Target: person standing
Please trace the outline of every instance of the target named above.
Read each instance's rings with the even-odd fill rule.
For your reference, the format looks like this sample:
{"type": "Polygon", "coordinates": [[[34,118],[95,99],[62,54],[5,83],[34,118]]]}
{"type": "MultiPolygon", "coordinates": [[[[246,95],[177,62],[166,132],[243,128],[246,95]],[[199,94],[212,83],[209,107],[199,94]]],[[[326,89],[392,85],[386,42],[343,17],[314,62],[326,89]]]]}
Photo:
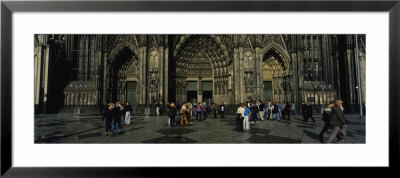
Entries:
{"type": "Polygon", "coordinates": [[[188,102],[189,110],[189,115],[190,117],[193,116],[193,107],[192,103],[188,102]]]}
{"type": "Polygon", "coordinates": [[[274,105],[272,101],[270,101],[268,105],[269,105],[267,111],[268,109],[268,114],[267,118],[271,120],[272,120],[272,111],[274,107],[274,105]]]}
{"type": "Polygon", "coordinates": [[[351,142],[348,139],[345,129],[348,126],[347,121],[344,116],[344,112],[342,111],[340,107],[342,106],[343,101],[341,100],[337,100],[336,103],[336,105],[332,107],[332,110],[330,114],[330,122],[329,122],[332,128],[332,132],[328,139],[327,143],[331,143],[333,140],[333,138],[337,136],[339,132],[341,133],[346,144],[351,142]]]}
{"type": "MultiPolygon", "coordinates": [[[[126,109],[123,109],[121,112],[122,119],[125,121],[126,109]]],[[[120,128],[122,128],[125,124],[125,122],[122,122],[120,119],[120,128]]],[[[124,108],[126,108],[126,106],[124,102],[121,107],[124,108]]]]}
{"type": "Polygon", "coordinates": [[[363,115],[367,114],[366,113],[366,105],[364,103],[362,106],[363,115]]]}
{"type": "Polygon", "coordinates": [[[114,115],[113,119],[113,123],[111,128],[111,132],[113,133],[114,136],[114,129],[116,130],[116,134],[119,134],[119,130],[121,119],[121,112],[123,109],[119,102],[120,102],[118,99],[115,103],[115,105],[113,109],[113,115],[114,115]]]}
{"type": "Polygon", "coordinates": [[[269,101],[267,100],[264,106],[264,110],[263,114],[264,118],[268,119],[268,112],[270,105],[269,106],[269,101]]]}
{"type": "Polygon", "coordinates": [[[193,112],[192,104],[189,102],[186,103],[188,111],[187,117],[187,121],[190,122],[191,122],[192,110],[193,112]]]}
{"type": "Polygon", "coordinates": [[[167,103],[166,107],[167,105],[166,110],[167,108],[166,112],[168,119],[168,123],[169,127],[171,124],[170,111],[171,103],[169,102],[167,102],[167,103]]]}
{"type": "Polygon", "coordinates": [[[243,132],[244,126],[243,122],[245,107],[244,109],[244,105],[245,104],[241,103],[236,113],[237,113],[236,121],[237,125],[237,131],[239,132],[243,132]]]}
{"type": "Polygon", "coordinates": [[[221,118],[224,118],[224,104],[222,104],[220,108],[220,112],[221,118]]]}
{"type": "Polygon", "coordinates": [[[271,120],[275,120],[277,118],[279,122],[280,120],[280,119],[278,115],[279,115],[278,107],[278,103],[276,101],[275,104],[271,107],[272,109],[272,115],[271,120]]]}
{"type": "Polygon", "coordinates": [[[113,108],[113,104],[111,103],[110,102],[107,106],[108,107],[104,112],[103,114],[103,118],[107,119],[106,120],[106,127],[104,135],[111,135],[112,132],[111,127],[112,122],[113,118],[113,111],[112,113],[113,108]]]}
{"type": "Polygon", "coordinates": [[[324,123],[323,129],[321,131],[319,135],[319,139],[321,143],[323,140],[323,134],[329,129],[330,123],[330,113],[331,115],[332,107],[336,104],[334,103],[336,102],[332,101],[323,109],[322,119],[324,123]]]}
{"type": "Polygon", "coordinates": [[[212,119],[216,118],[216,114],[215,105],[214,103],[211,103],[211,114],[210,112],[211,119],[212,119]]]}
{"type": "Polygon", "coordinates": [[[257,106],[255,101],[254,100],[253,105],[251,109],[252,115],[251,113],[252,121],[255,123],[257,123],[258,119],[257,117],[258,113],[258,106],[257,106]]]}
{"type": "Polygon", "coordinates": [[[132,107],[129,102],[126,102],[125,107],[126,105],[125,109],[126,113],[125,114],[125,125],[128,127],[130,124],[131,117],[132,107]]]}
{"type": "Polygon", "coordinates": [[[189,113],[188,104],[186,103],[185,102],[182,106],[181,111],[182,117],[181,122],[182,126],[184,124],[188,124],[188,119],[189,113]]]}
{"type": "Polygon", "coordinates": [[[296,112],[296,108],[294,103],[292,101],[291,106],[291,110],[292,108],[291,113],[291,115],[296,115],[297,113],[296,112]]]}
{"type": "Polygon", "coordinates": [[[264,119],[263,115],[264,117],[264,111],[265,105],[261,100],[260,102],[259,108],[259,112],[260,120],[263,121],[264,119]]]}
{"type": "Polygon", "coordinates": [[[307,106],[305,102],[303,100],[302,102],[301,107],[302,117],[303,115],[303,120],[306,120],[307,114],[306,110],[307,112],[307,106]]]}
{"type": "Polygon", "coordinates": [[[205,120],[206,120],[208,112],[209,112],[209,108],[208,103],[207,105],[204,101],[203,104],[203,111],[202,115],[204,115],[201,117],[205,120]]]}
{"type": "Polygon", "coordinates": [[[203,110],[203,106],[199,103],[197,103],[196,108],[196,119],[197,123],[199,121],[201,121],[203,110]]]}
{"type": "Polygon", "coordinates": [[[278,119],[279,121],[282,116],[282,106],[280,102],[279,101],[277,107],[278,105],[278,119]]]}
{"type": "Polygon", "coordinates": [[[247,106],[247,104],[244,109],[243,120],[243,127],[244,131],[248,131],[250,128],[249,120],[250,110],[247,106]]]}
{"type": "Polygon", "coordinates": [[[156,104],[156,115],[159,116],[160,114],[160,106],[158,102],[156,104]]]}
{"type": "Polygon", "coordinates": [[[311,105],[308,103],[307,102],[306,109],[306,117],[304,121],[305,122],[307,122],[309,117],[310,118],[311,118],[314,123],[315,123],[315,118],[314,120],[312,113],[313,115],[313,110],[312,105],[311,105]]]}
{"type": "Polygon", "coordinates": [[[177,112],[177,108],[173,102],[170,104],[170,109],[169,107],[170,111],[169,113],[170,121],[170,125],[173,126],[175,125],[175,117],[177,112]]]}
{"type": "Polygon", "coordinates": [[[284,118],[289,121],[290,121],[291,111],[292,109],[290,104],[288,103],[286,103],[285,106],[283,113],[284,113],[284,118]]]}

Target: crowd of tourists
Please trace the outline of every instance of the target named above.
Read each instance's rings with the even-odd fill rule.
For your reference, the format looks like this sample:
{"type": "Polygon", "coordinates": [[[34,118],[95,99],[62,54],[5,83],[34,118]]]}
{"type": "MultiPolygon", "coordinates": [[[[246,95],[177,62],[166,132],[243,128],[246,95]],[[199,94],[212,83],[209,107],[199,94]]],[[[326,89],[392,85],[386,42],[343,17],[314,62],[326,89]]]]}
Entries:
{"type": "Polygon", "coordinates": [[[119,100],[117,100],[113,103],[109,103],[107,104],[107,108],[104,109],[103,114],[103,122],[105,119],[106,123],[106,127],[104,135],[110,135],[115,136],[113,135],[119,134],[120,130],[123,126],[130,127],[132,107],[129,102],[124,103],[126,104],[121,105],[119,100]],[[124,123],[121,122],[121,117],[125,118],[124,119],[124,123]]]}
{"type": "Polygon", "coordinates": [[[296,115],[296,111],[294,103],[283,102],[283,103],[276,101],[277,102],[267,101],[264,105],[263,101],[256,102],[252,102],[254,103],[246,102],[247,104],[241,103],[236,113],[236,117],[237,131],[241,132],[246,131],[250,129],[250,123],[255,123],[256,125],[259,121],[270,120],[275,120],[279,121],[284,120],[290,120],[291,115],[296,115]]]}
{"type": "MultiPolygon", "coordinates": [[[[267,100],[265,104],[263,101],[249,103],[251,102],[241,103],[236,112],[236,129],[238,132],[242,132],[250,130],[250,125],[266,120],[277,121],[285,120],[290,121],[292,115],[296,115],[296,106],[294,103],[282,102],[277,101],[273,102],[267,100]]],[[[217,109],[220,114],[220,118],[225,118],[225,107],[223,103],[217,108],[217,104],[213,103],[208,104],[204,102],[192,103],[188,102],[182,104],[182,107],[172,102],[167,104],[166,111],[168,118],[168,125],[172,127],[179,125],[188,125],[193,123],[193,121],[200,122],[208,118],[213,119],[217,119],[217,109]]],[[[319,140],[323,143],[323,135],[331,128],[331,133],[327,139],[327,143],[331,143],[334,138],[345,141],[345,143],[349,143],[345,129],[347,127],[348,123],[344,115],[344,110],[341,99],[335,102],[331,101],[323,110],[322,114],[322,118],[324,125],[319,135],[319,140]],[[342,137],[337,134],[341,133],[342,137]]],[[[129,102],[121,105],[119,99],[113,103],[109,103],[103,113],[103,121],[106,120],[106,127],[104,135],[114,135],[119,133],[121,128],[125,126],[129,127],[130,123],[132,108],[129,102]],[[124,118],[124,123],[121,122],[121,118],[124,118]]],[[[303,101],[300,109],[304,122],[308,122],[310,118],[315,124],[315,120],[313,116],[313,108],[310,104],[303,101]]],[[[157,104],[157,115],[160,115],[160,106],[157,104]]]]}
{"type": "Polygon", "coordinates": [[[220,115],[220,118],[225,118],[224,112],[225,108],[223,103],[218,110],[217,107],[215,103],[212,103],[208,104],[204,102],[200,103],[193,103],[193,104],[189,102],[185,103],[183,103],[181,107],[177,104],[170,102],[171,103],[167,103],[167,116],[169,116],[168,125],[170,126],[181,125],[185,125],[192,124],[195,118],[196,122],[200,122],[207,119],[209,116],[211,120],[212,119],[218,118],[217,117],[217,109],[220,115]],[[176,119],[177,115],[180,118],[176,119]]]}
{"type": "MultiPolygon", "coordinates": [[[[236,127],[238,132],[241,132],[250,130],[250,123],[256,123],[260,120],[262,121],[267,119],[272,120],[276,120],[280,121],[280,117],[283,120],[290,120],[291,115],[296,115],[295,103],[284,103],[267,101],[265,105],[261,100],[259,103],[253,102],[252,104],[248,102],[246,104],[242,103],[237,110],[236,115],[236,127]]],[[[322,120],[324,121],[324,125],[319,135],[319,140],[323,143],[323,135],[331,128],[331,133],[327,139],[326,143],[331,143],[335,137],[339,141],[343,139],[345,143],[350,143],[346,134],[345,128],[348,126],[348,122],[344,115],[344,109],[342,105],[343,101],[337,100],[336,102],[332,101],[323,109],[322,120]],[[342,138],[337,134],[341,133],[342,138]]],[[[303,117],[303,121],[307,122],[310,117],[315,124],[315,120],[313,117],[313,112],[312,106],[308,103],[302,102],[301,108],[301,112],[303,117]]]]}

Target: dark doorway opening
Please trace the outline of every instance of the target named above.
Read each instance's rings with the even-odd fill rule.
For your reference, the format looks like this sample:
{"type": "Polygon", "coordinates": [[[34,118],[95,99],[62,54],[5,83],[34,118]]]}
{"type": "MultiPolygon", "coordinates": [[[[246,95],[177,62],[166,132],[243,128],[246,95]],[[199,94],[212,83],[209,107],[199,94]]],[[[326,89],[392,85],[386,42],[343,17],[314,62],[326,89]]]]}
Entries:
{"type": "Polygon", "coordinates": [[[187,101],[194,102],[198,101],[197,100],[197,91],[187,91],[187,101]]]}
{"type": "Polygon", "coordinates": [[[212,100],[212,91],[203,91],[203,101],[207,103],[210,103],[212,100]]]}

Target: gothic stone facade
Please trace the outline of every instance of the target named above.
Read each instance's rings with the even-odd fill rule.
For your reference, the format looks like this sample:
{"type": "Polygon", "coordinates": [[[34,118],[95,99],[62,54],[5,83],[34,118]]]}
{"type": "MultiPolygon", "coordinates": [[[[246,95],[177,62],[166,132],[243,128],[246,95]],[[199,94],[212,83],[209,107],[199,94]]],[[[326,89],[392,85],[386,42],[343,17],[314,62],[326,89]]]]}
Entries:
{"type": "Polygon", "coordinates": [[[358,112],[358,88],[362,94],[362,102],[365,103],[365,35],[247,35],[241,34],[205,35],[49,35],[35,35],[35,76],[35,113],[56,113],[76,105],[89,108],[100,108],[105,104],[115,100],[130,101],[140,113],[140,107],[157,102],[163,104],[169,101],[180,103],[188,101],[195,102],[201,101],[227,105],[229,106],[253,100],[292,102],[299,104],[304,101],[319,107],[334,99],[342,99],[347,112],[358,112]],[[361,88],[357,82],[359,75],[361,79],[361,88]],[[360,75],[356,70],[360,66],[360,75]]]}

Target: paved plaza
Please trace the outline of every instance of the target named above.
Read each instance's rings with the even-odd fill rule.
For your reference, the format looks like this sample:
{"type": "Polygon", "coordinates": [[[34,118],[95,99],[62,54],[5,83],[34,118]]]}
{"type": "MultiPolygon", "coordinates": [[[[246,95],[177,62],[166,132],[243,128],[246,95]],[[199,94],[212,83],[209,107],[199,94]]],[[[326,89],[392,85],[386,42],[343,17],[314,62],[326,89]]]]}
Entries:
{"type": "MultiPolygon", "coordinates": [[[[264,120],[250,126],[250,130],[245,132],[236,132],[235,120],[233,115],[226,115],[224,119],[219,118],[215,119],[208,118],[200,122],[196,122],[195,117],[191,117],[192,125],[168,127],[168,116],[132,116],[131,126],[121,128],[120,132],[117,136],[104,135],[105,127],[105,121],[102,121],[101,115],[87,115],[75,116],[71,114],[41,114],[35,116],[35,143],[141,143],[225,143],[247,143],[251,144],[260,143],[287,143],[294,144],[303,143],[320,144],[318,136],[320,131],[322,130],[323,122],[320,115],[315,115],[316,122],[314,124],[310,118],[307,123],[302,120],[301,115],[292,116],[291,121],[264,120]]],[[[345,115],[349,122],[347,129],[348,136],[351,143],[360,143],[362,144],[366,142],[365,133],[365,120],[360,120],[359,115],[345,115]]],[[[329,133],[325,133],[324,140],[326,141],[329,133]]],[[[335,143],[344,143],[343,140],[335,143]]]]}

